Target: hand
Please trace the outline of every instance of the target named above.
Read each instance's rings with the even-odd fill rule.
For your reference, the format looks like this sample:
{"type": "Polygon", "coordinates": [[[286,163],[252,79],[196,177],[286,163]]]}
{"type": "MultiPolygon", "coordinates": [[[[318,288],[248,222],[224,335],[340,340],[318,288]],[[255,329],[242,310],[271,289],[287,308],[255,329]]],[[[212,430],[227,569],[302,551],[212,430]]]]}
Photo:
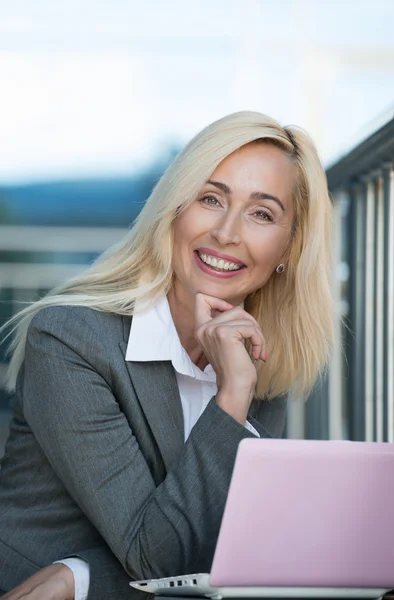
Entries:
{"type": "Polygon", "coordinates": [[[23,598],[25,600],[74,600],[74,577],[70,568],[63,564],[52,564],[41,569],[8,593],[2,596],[2,600],[18,600],[23,598]]]}
{"type": "Polygon", "coordinates": [[[266,360],[267,356],[265,339],[257,322],[252,316],[240,307],[235,307],[224,300],[198,293],[195,302],[195,336],[216,373],[218,389],[216,400],[219,405],[241,423],[245,423],[257,380],[257,374],[256,369],[244,345],[244,340],[249,339],[252,345],[252,355],[255,360],[266,360]]]}

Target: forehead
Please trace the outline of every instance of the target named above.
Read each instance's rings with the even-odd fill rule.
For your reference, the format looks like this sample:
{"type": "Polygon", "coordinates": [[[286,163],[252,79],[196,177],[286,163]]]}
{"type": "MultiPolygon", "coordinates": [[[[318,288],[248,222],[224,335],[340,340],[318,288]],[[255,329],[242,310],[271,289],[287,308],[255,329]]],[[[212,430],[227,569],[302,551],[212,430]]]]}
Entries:
{"type": "Polygon", "coordinates": [[[273,194],[281,198],[283,202],[291,200],[294,181],[296,174],[296,169],[290,158],[283,150],[269,143],[253,143],[245,145],[228,156],[219,164],[210,177],[210,180],[221,181],[229,186],[233,192],[249,192],[260,191],[273,194]]]}

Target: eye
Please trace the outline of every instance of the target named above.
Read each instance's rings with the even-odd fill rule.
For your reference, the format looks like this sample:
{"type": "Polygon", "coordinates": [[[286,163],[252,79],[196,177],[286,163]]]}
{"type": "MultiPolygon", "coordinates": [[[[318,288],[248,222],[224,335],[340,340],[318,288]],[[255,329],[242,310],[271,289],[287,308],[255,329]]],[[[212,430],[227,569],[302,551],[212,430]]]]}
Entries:
{"type": "Polygon", "coordinates": [[[199,202],[206,205],[211,206],[220,206],[218,199],[213,196],[209,195],[206,195],[199,199],[199,202]]]}
{"type": "Polygon", "coordinates": [[[261,210],[257,210],[253,213],[256,217],[257,215],[258,220],[264,221],[273,222],[273,218],[271,214],[269,212],[259,209],[261,210]]]}

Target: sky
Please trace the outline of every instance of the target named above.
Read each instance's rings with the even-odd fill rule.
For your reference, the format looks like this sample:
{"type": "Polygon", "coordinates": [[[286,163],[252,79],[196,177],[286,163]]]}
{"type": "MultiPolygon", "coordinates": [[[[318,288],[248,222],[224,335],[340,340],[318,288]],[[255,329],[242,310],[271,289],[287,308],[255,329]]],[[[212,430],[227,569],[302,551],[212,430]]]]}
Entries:
{"type": "Polygon", "coordinates": [[[116,0],[0,0],[0,183],[93,176],[128,175],[165,153],[168,146],[181,146],[208,123],[236,110],[257,110],[277,119],[284,125],[295,124],[305,128],[313,136],[325,166],[332,162],[382,121],[394,116],[394,0],[377,0],[373,3],[356,0],[202,0],[195,1],[116,0]]]}

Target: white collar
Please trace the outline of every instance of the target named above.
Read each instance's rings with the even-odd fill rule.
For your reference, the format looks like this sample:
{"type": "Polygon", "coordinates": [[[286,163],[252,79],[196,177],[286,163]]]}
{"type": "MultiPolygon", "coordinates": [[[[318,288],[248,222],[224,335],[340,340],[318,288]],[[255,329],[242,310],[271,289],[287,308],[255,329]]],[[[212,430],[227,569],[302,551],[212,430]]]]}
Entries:
{"type": "Polygon", "coordinates": [[[138,312],[133,316],[126,354],[126,361],[138,361],[142,362],[170,360],[178,373],[191,377],[204,380],[216,381],[216,375],[209,364],[203,372],[194,364],[181,344],[171,313],[166,295],[163,294],[155,305],[144,310],[138,300],[135,307],[142,312],[138,312]]]}

